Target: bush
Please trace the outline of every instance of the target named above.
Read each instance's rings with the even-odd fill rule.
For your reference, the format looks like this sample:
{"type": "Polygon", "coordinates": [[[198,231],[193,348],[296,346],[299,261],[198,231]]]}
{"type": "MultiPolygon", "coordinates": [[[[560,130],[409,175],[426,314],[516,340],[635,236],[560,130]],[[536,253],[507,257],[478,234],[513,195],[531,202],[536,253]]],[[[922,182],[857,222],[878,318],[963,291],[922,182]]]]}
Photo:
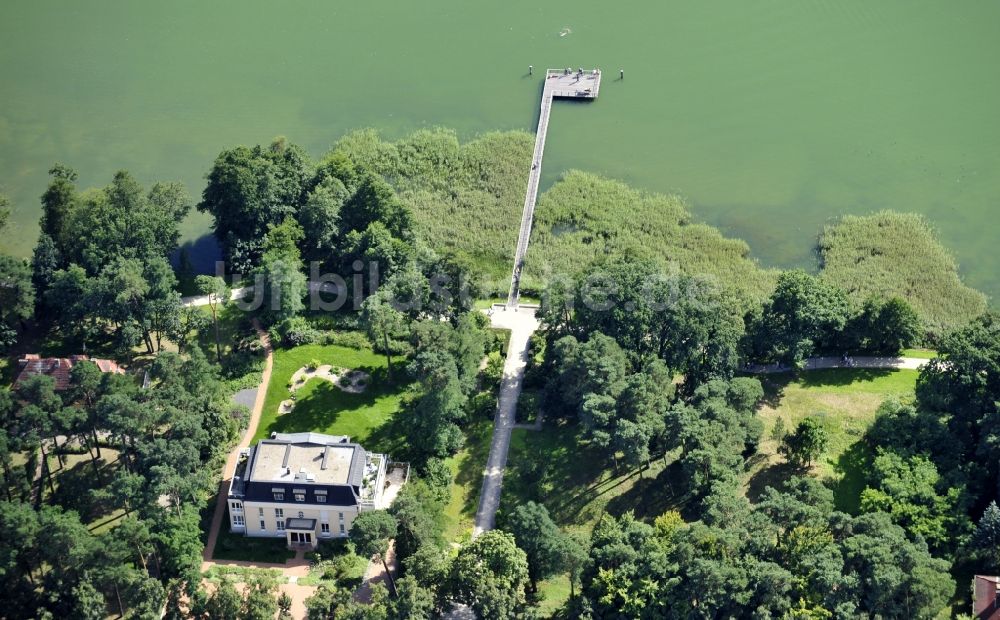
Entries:
{"type": "Polygon", "coordinates": [[[360,350],[365,349],[371,349],[372,345],[369,339],[364,333],[357,331],[332,331],[324,334],[322,338],[322,343],[328,345],[337,345],[360,350]]]}
{"type": "Polygon", "coordinates": [[[497,404],[497,396],[495,391],[480,391],[469,398],[466,406],[471,417],[485,418],[489,419],[495,416],[497,404]]]}
{"type": "Polygon", "coordinates": [[[307,344],[314,344],[320,340],[321,333],[317,330],[303,317],[292,317],[282,322],[279,327],[280,341],[287,346],[292,347],[307,344]]]}
{"type": "Polygon", "coordinates": [[[450,495],[450,488],[452,481],[452,476],[450,468],[444,460],[434,457],[430,457],[420,470],[420,476],[427,484],[437,499],[443,503],[447,502],[450,495]]]}
{"type": "Polygon", "coordinates": [[[498,389],[502,379],[505,360],[498,351],[493,351],[488,354],[486,366],[482,372],[482,384],[483,389],[492,392],[498,389]]]}
{"type": "Polygon", "coordinates": [[[247,428],[251,416],[251,412],[249,408],[243,405],[237,404],[232,404],[229,409],[229,414],[232,419],[236,421],[237,427],[241,433],[247,428]]]}

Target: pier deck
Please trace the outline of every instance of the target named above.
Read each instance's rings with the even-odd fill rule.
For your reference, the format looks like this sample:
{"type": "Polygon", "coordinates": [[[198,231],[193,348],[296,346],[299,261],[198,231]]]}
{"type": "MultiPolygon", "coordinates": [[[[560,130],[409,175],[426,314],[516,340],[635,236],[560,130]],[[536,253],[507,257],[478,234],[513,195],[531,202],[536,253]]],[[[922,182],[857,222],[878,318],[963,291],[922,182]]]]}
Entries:
{"type": "Polygon", "coordinates": [[[520,278],[530,236],[541,173],[544,149],[553,99],[558,98],[567,98],[591,100],[596,99],[599,93],[601,74],[599,70],[567,69],[549,69],[546,74],[542,92],[540,113],[519,234],[514,260],[514,264],[507,307],[517,307],[519,299],[520,278]]]}

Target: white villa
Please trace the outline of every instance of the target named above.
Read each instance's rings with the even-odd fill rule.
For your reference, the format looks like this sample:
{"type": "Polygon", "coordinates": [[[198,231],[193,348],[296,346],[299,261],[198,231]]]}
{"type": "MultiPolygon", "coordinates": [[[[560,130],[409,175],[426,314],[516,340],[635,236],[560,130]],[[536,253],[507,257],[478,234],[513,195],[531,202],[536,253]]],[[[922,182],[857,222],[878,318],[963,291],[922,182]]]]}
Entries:
{"type": "Polygon", "coordinates": [[[289,545],[315,548],[320,539],[347,536],[354,518],[361,511],[386,507],[393,497],[386,497],[387,456],[366,451],[348,437],[312,433],[272,434],[270,439],[264,439],[245,451],[230,487],[228,498],[231,531],[255,537],[284,537],[289,545]]]}

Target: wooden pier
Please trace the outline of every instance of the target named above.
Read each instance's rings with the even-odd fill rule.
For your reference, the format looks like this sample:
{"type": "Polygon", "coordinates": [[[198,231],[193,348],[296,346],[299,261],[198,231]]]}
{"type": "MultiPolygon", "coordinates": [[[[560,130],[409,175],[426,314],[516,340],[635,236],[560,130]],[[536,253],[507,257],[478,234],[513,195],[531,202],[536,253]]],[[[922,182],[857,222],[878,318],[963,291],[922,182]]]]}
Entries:
{"type": "Polygon", "coordinates": [[[601,73],[596,69],[587,70],[579,69],[549,69],[546,74],[542,92],[540,113],[519,234],[515,255],[510,289],[507,304],[507,308],[517,308],[519,301],[520,279],[530,237],[534,210],[537,198],[542,166],[542,162],[552,103],[555,98],[568,98],[589,100],[596,99],[599,92],[601,73]]]}

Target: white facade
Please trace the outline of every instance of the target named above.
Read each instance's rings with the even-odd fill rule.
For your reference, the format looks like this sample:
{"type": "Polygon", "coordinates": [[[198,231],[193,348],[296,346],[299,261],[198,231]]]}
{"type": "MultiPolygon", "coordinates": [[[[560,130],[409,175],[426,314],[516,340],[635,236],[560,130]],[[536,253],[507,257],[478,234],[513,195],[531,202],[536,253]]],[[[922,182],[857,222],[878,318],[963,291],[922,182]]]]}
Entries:
{"type": "Polygon", "coordinates": [[[227,500],[231,531],[254,537],[285,538],[289,545],[315,547],[320,540],[347,536],[358,513],[380,506],[386,479],[387,456],[367,452],[347,438],[313,433],[283,435],[276,434],[247,451],[230,486],[227,500]]]}

